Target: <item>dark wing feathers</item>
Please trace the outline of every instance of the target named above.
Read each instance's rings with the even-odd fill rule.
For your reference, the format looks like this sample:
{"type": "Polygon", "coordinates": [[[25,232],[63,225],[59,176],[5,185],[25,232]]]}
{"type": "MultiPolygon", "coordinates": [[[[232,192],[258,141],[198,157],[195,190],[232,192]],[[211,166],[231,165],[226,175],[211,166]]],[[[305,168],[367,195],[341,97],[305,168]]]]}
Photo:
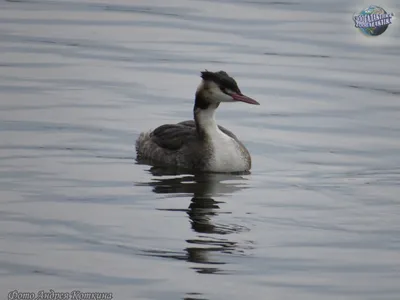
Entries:
{"type": "Polygon", "coordinates": [[[166,149],[173,150],[178,150],[186,143],[188,143],[196,139],[196,132],[194,127],[185,126],[180,124],[167,124],[158,127],[152,132],[151,137],[154,142],[159,146],[166,149]]]}
{"type": "MultiPolygon", "coordinates": [[[[152,140],[159,146],[166,149],[173,150],[178,150],[184,145],[193,142],[197,141],[198,136],[197,135],[196,126],[194,120],[189,120],[174,124],[168,124],[160,126],[153,131],[151,135],[152,140]]],[[[218,125],[219,129],[224,133],[237,141],[238,141],[237,137],[230,131],[222,126],[218,125]]]]}

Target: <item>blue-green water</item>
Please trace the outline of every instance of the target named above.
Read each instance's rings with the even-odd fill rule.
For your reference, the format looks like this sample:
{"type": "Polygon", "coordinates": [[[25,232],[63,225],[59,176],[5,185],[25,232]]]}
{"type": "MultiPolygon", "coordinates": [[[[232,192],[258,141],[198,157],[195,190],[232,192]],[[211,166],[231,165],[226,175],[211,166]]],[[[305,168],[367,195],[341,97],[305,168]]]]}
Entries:
{"type": "MultiPolygon", "coordinates": [[[[0,2],[0,291],[7,298],[8,291],[35,292],[52,289],[58,292],[112,292],[115,299],[306,299],[397,300],[400,293],[400,116],[400,39],[399,23],[394,23],[382,36],[366,38],[353,26],[352,15],[368,6],[363,3],[327,0],[281,1],[108,1],[29,0],[0,2]],[[172,176],[135,163],[134,142],[140,132],[162,124],[191,119],[194,92],[200,80],[199,72],[205,69],[226,71],[237,79],[242,91],[261,102],[258,107],[241,104],[221,105],[217,113],[218,121],[240,137],[253,155],[253,167],[251,175],[172,176]]],[[[399,2],[378,3],[389,12],[400,13],[399,2]]]]}

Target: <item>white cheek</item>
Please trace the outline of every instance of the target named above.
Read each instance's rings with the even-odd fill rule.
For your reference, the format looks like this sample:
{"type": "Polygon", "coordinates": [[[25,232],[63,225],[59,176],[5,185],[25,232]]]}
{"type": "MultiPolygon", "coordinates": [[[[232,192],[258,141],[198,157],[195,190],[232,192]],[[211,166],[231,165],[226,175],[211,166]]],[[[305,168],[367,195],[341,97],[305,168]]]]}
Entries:
{"type": "Polygon", "coordinates": [[[217,87],[210,89],[211,99],[217,102],[231,102],[233,101],[232,97],[222,92],[219,88],[220,87],[217,87]]]}

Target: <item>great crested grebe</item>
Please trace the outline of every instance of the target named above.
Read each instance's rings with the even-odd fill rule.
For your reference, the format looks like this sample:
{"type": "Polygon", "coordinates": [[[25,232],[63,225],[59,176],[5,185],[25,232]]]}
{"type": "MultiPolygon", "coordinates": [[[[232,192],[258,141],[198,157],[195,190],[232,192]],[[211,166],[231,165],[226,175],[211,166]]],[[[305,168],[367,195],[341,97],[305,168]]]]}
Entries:
{"type": "Polygon", "coordinates": [[[136,142],[137,159],[150,161],[160,165],[191,170],[197,172],[213,172],[222,173],[245,172],[251,170],[251,157],[247,149],[232,132],[221,126],[217,125],[215,118],[215,112],[221,102],[234,102],[241,101],[249,104],[260,105],[257,101],[242,94],[235,80],[224,71],[212,72],[206,70],[200,73],[202,80],[196,91],[194,107],[194,120],[185,121],[175,124],[165,124],[151,131],[141,133],[136,142]]]}

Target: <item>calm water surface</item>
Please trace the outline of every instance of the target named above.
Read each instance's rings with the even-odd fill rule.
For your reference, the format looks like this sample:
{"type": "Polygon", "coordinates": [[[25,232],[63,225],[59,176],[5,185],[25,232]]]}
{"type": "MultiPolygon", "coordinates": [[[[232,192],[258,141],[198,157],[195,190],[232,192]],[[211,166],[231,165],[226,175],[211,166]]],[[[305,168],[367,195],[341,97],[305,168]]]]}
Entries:
{"type": "MultiPolygon", "coordinates": [[[[0,291],[5,298],[10,290],[30,292],[52,289],[59,292],[82,291],[112,292],[115,299],[335,299],[368,300],[399,299],[400,291],[400,68],[400,23],[394,24],[379,38],[366,38],[354,28],[351,16],[366,6],[365,2],[338,0],[290,0],[284,1],[222,0],[120,1],[84,0],[0,0],[0,291]],[[248,147],[253,157],[253,170],[249,176],[172,174],[135,163],[134,142],[140,132],[161,124],[191,119],[194,93],[203,69],[226,71],[235,77],[245,93],[262,103],[258,107],[241,104],[221,105],[217,115],[219,123],[235,132],[248,147]]],[[[400,14],[400,2],[377,3],[389,11],[400,14]]]]}

